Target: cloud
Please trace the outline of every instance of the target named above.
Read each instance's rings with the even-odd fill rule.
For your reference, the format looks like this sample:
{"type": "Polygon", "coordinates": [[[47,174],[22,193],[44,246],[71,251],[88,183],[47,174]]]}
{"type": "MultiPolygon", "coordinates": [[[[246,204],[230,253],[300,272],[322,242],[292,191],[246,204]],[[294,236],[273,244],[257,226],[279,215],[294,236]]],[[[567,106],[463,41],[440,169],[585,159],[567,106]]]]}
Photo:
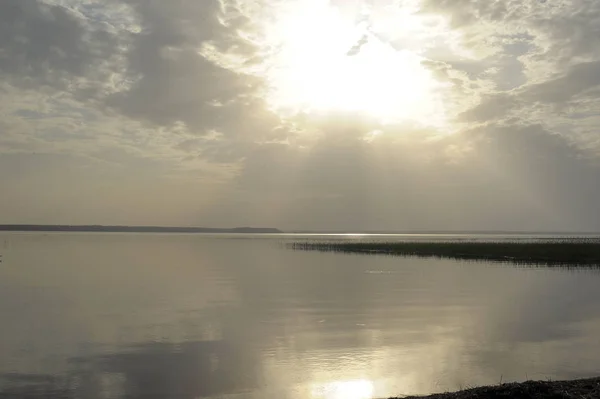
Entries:
{"type": "MultiPolygon", "coordinates": [[[[74,166],[88,165],[96,182],[105,181],[116,169],[129,176],[129,184],[152,173],[171,187],[185,187],[180,197],[196,196],[201,183],[212,187],[210,197],[224,200],[188,212],[216,224],[239,221],[273,224],[384,228],[403,227],[504,228],[529,226],[595,228],[600,222],[590,217],[599,194],[591,182],[598,171],[596,158],[600,151],[600,137],[597,133],[600,53],[590,38],[598,36],[600,7],[596,2],[558,0],[514,2],[422,1],[416,14],[390,0],[367,9],[341,2],[332,2],[333,14],[360,22],[367,18],[374,38],[361,46],[360,57],[378,37],[391,51],[412,53],[435,82],[435,98],[441,99],[440,124],[409,120],[390,123],[359,112],[294,110],[275,111],[271,99],[273,58],[283,48],[272,23],[291,3],[221,0],[168,2],[137,0],[9,0],[0,2],[0,153],[12,168],[38,154],[63,157],[74,166]]],[[[35,182],[53,174],[41,167],[31,174],[23,196],[36,194],[35,182]]],[[[343,54],[361,35],[348,38],[343,54]]],[[[12,178],[11,187],[23,186],[12,178]]]]}
{"type": "Polygon", "coordinates": [[[0,3],[0,75],[16,86],[33,89],[47,86],[54,89],[91,95],[107,89],[110,83],[108,81],[118,65],[120,55],[118,37],[105,30],[94,28],[76,14],[65,8],[47,4],[34,0],[7,0],[0,3]]]}
{"type": "Polygon", "coordinates": [[[540,125],[510,125],[499,127],[481,127],[441,139],[423,133],[400,140],[394,139],[394,131],[381,133],[370,142],[351,140],[344,142],[326,137],[310,149],[298,149],[283,145],[263,146],[247,157],[237,183],[238,188],[220,207],[227,213],[245,221],[264,220],[286,226],[350,229],[357,225],[370,230],[429,229],[511,230],[518,226],[518,230],[534,230],[542,226],[547,230],[593,230],[599,221],[589,211],[600,198],[600,191],[592,182],[600,170],[594,159],[561,136],[547,131],[540,125]]]}
{"type": "Polygon", "coordinates": [[[572,66],[567,71],[547,81],[529,86],[522,96],[530,102],[538,102],[558,104],[566,104],[571,100],[600,85],[600,60],[595,61],[579,63],[572,66]]]}
{"type": "Polygon", "coordinates": [[[128,58],[128,74],[137,80],[131,88],[108,98],[107,103],[114,108],[135,119],[147,120],[158,125],[168,125],[179,122],[183,123],[191,130],[200,134],[209,129],[218,129],[227,134],[237,134],[230,121],[234,119],[250,121],[253,113],[261,111],[260,105],[252,96],[260,82],[247,75],[242,75],[217,65],[201,54],[202,46],[210,42],[225,50],[244,47],[247,52],[251,50],[250,45],[234,35],[235,26],[226,27],[220,19],[221,10],[219,1],[197,2],[179,2],[172,4],[161,2],[132,1],[133,10],[139,15],[142,31],[133,35],[128,58]]]}

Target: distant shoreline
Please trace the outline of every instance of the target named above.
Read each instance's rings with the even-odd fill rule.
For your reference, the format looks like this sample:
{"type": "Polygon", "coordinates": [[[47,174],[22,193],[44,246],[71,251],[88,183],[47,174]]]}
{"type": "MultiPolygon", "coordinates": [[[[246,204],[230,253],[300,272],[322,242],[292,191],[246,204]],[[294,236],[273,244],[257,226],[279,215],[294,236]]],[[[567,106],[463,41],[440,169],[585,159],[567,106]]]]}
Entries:
{"type": "Polygon", "coordinates": [[[249,227],[225,228],[186,227],[170,227],[148,226],[115,226],[93,225],[0,225],[0,232],[121,232],[144,233],[209,233],[216,234],[225,233],[256,234],[278,234],[283,232],[275,228],[249,227]]]}
{"type": "Polygon", "coordinates": [[[390,231],[333,230],[288,230],[284,231],[274,227],[253,227],[217,228],[208,227],[152,226],[104,225],[30,224],[0,224],[0,232],[136,232],[143,233],[147,232],[170,233],[237,233],[307,235],[367,236],[371,235],[378,236],[392,235],[403,236],[511,236],[554,236],[573,237],[600,236],[600,232],[568,231],[559,232],[545,231],[498,231],[494,230],[484,231],[471,231],[439,230],[390,231]]]}
{"type": "Polygon", "coordinates": [[[410,396],[402,397],[402,399],[481,399],[485,398],[490,399],[496,398],[501,399],[517,398],[522,399],[583,399],[600,398],[600,378],[596,378],[561,381],[530,381],[519,383],[506,383],[494,386],[485,386],[454,392],[442,393],[425,396],[410,396]]]}

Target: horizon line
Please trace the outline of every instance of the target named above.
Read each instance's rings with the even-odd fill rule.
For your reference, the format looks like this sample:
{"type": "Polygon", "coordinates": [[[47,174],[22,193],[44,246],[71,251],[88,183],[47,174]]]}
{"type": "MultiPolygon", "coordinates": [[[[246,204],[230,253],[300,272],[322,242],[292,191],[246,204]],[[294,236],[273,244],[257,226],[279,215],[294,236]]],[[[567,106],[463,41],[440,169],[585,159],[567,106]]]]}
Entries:
{"type": "Polygon", "coordinates": [[[570,230],[564,231],[540,230],[457,230],[453,229],[447,230],[424,229],[404,230],[351,230],[299,229],[282,230],[276,227],[254,226],[219,227],[189,226],[132,225],[96,224],[25,224],[11,223],[9,224],[0,224],[0,231],[84,231],[88,230],[93,231],[101,230],[106,231],[111,229],[121,231],[125,230],[135,232],[134,230],[148,231],[153,229],[167,232],[172,231],[191,232],[203,230],[207,232],[240,232],[244,231],[253,232],[266,231],[275,234],[341,234],[350,235],[373,234],[494,234],[574,234],[590,235],[600,234],[600,232],[588,231],[574,231],[570,230]]]}

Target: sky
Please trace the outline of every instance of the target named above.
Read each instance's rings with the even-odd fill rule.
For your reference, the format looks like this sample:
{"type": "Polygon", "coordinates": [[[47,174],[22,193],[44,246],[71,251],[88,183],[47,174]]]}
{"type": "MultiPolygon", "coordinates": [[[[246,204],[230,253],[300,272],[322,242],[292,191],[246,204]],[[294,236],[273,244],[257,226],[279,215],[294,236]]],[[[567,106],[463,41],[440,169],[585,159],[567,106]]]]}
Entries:
{"type": "Polygon", "coordinates": [[[593,0],[511,0],[501,1],[437,0],[0,0],[0,223],[201,226],[270,226],[288,230],[447,230],[600,231],[600,45],[600,2],[593,0]]]}

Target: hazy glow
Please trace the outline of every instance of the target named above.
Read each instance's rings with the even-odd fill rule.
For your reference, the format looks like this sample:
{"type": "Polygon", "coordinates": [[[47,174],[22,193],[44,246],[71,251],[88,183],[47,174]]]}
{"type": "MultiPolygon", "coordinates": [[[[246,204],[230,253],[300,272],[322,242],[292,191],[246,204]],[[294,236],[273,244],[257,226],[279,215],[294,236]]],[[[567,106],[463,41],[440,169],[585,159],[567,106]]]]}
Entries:
{"type": "MultiPolygon", "coordinates": [[[[331,6],[327,1],[309,1],[298,2],[280,11],[278,17],[266,28],[266,35],[273,49],[271,63],[267,75],[270,91],[268,99],[272,107],[281,113],[297,113],[356,112],[375,118],[382,124],[410,120],[430,125],[444,124],[444,113],[435,91],[437,84],[428,70],[421,65],[422,57],[406,49],[396,49],[371,22],[357,21],[341,13],[340,9],[331,6]]],[[[405,29],[418,23],[417,17],[405,12],[403,21],[396,21],[405,29]]],[[[388,24],[382,27],[388,30],[394,25],[388,24]]]]}
{"type": "Polygon", "coordinates": [[[315,386],[312,391],[312,395],[313,399],[368,399],[372,398],[374,390],[373,384],[370,380],[359,379],[361,380],[340,381],[336,381],[321,385],[315,386]]]}

